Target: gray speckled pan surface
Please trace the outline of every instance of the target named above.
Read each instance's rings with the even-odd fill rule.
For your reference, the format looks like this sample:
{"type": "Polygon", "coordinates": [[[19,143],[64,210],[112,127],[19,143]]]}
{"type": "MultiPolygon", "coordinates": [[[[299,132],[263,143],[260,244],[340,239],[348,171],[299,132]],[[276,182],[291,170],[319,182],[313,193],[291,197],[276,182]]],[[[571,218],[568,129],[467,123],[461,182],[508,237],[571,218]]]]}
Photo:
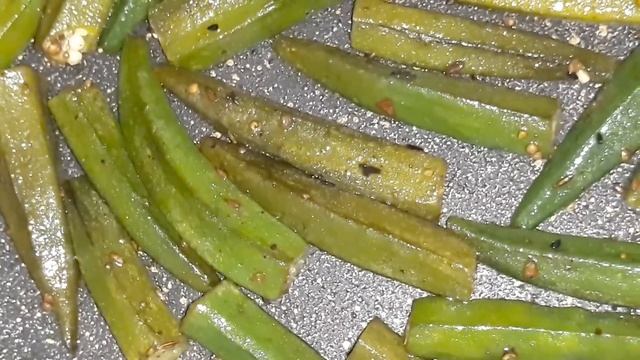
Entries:
{"type": "MultiPolygon", "coordinates": [[[[449,165],[448,178],[443,219],[453,214],[485,222],[506,223],[520,198],[542,166],[527,158],[480,148],[393,122],[360,109],[292,71],[277,58],[266,42],[211,70],[211,74],[252,92],[344,124],[367,133],[401,143],[411,143],[425,148],[427,152],[444,157],[449,165]]],[[[421,291],[355,268],[320,251],[315,251],[309,255],[303,270],[286,296],[279,301],[263,305],[268,311],[330,360],[343,359],[365,325],[375,315],[401,333],[413,299],[427,294],[421,291]]],[[[24,267],[19,261],[9,240],[3,232],[0,244],[0,359],[69,359],[69,355],[60,343],[51,317],[42,311],[40,298],[24,267]]],[[[640,241],[640,216],[625,206],[619,192],[633,166],[622,165],[590,190],[573,205],[544,224],[544,229],[573,234],[617,237],[624,240],[640,241]]],[[[575,35],[581,40],[580,45],[622,57],[640,43],[640,28],[588,25],[516,16],[518,27],[566,40],[575,35]]],[[[113,102],[116,95],[117,59],[104,55],[89,56],[79,67],[59,68],[44,61],[40,53],[30,48],[19,61],[36,67],[48,81],[50,97],[65,87],[91,79],[106,91],[113,102]]],[[[480,265],[477,277],[474,297],[519,299],[554,306],[580,306],[593,310],[612,310],[611,307],[574,299],[521,283],[480,265]]],[[[79,359],[122,359],[118,349],[91,299],[83,289],[81,296],[79,359]]],[[[344,1],[341,5],[313,15],[309,20],[288,31],[290,35],[308,37],[347,48],[352,1],[344,1]]],[[[508,80],[499,82],[511,87],[560,97],[564,108],[562,135],[598,90],[594,84],[581,85],[574,81],[547,83],[508,80]]],[[[150,270],[160,287],[162,295],[179,317],[196,295],[149,262],[150,270]]],[[[441,0],[405,0],[404,4],[444,11],[493,22],[501,22],[504,14],[455,5],[441,0]]],[[[192,112],[172,98],[176,111],[196,140],[212,131],[192,112]]],[[[62,141],[58,138],[66,176],[75,176],[80,172],[62,141]]],[[[181,359],[190,360],[212,358],[209,353],[194,344],[181,359]]],[[[162,57],[155,43],[154,54],[159,61],[162,57]]]]}

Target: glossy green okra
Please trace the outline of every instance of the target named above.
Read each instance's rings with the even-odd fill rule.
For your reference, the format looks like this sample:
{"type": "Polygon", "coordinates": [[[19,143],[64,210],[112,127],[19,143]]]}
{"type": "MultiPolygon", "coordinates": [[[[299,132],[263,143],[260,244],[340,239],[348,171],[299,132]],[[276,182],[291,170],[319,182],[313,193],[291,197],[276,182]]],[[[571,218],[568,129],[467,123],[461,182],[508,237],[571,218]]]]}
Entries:
{"type": "MultiPolygon", "coordinates": [[[[183,282],[199,291],[209,290],[209,284],[218,280],[208,277],[207,273],[194,266],[163,227],[158,224],[145,198],[141,196],[131,184],[131,177],[122,172],[127,170],[120,167],[123,161],[113,159],[114,150],[108,150],[106,145],[102,143],[92,123],[96,124],[98,120],[90,120],[88,116],[95,116],[94,111],[101,105],[92,102],[84,103],[78,100],[82,91],[67,90],[49,101],[49,106],[60,129],[80,164],[96,188],[104,198],[129,234],[144,251],[162,266],[183,282]]],[[[106,121],[113,121],[109,112],[97,115],[110,117],[106,121]]]]}
{"type": "Polygon", "coordinates": [[[43,0],[0,0],[0,69],[8,67],[22,52],[26,48],[36,31],[45,1],[43,0]]]}
{"type": "Polygon", "coordinates": [[[392,330],[378,318],[374,318],[369,323],[359,337],[356,343],[345,360],[415,360],[418,359],[408,354],[404,346],[402,338],[392,330]]]}
{"type": "Polygon", "coordinates": [[[302,340],[292,333],[263,310],[229,281],[223,281],[212,290],[190,306],[180,328],[189,337],[200,343],[221,359],[246,360],[276,360],[322,360],[321,356],[302,340]]]}
{"type": "Polygon", "coordinates": [[[453,217],[448,220],[447,224],[450,229],[467,239],[477,250],[479,261],[507,275],[540,287],[587,300],[633,307],[640,307],[640,244],[611,240],[549,233],[533,230],[501,227],[496,225],[475,223],[471,221],[453,217]]]}
{"type": "Polygon", "coordinates": [[[475,21],[451,15],[398,5],[382,0],[357,0],[355,3],[351,36],[351,45],[358,50],[405,64],[447,72],[456,67],[457,73],[543,80],[560,80],[568,78],[570,61],[579,61],[594,81],[602,81],[608,79],[619,62],[615,58],[534,33],[526,32],[488,23],[475,21]]]}
{"type": "Polygon", "coordinates": [[[469,302],[451,301],[443,298],[430,297],[414,300],[406,331],[405,346],[410,353],[430,359],[455,360],[515,359],[522,360],[565,360],[569,359],[592,360],[606,359],[611,360],[628,360],[640,353],[640,317],[616,313],[593,313],[580,308],[550,308],[526,302],[506,300],[477,300],[469,302]]]}
{"type": "Polygon", "coordinates": [[[501,10],[525,13],[530,13],[542,16],[601,23],[611,23],[635,25],[640,24],[640,8],[635,0],[563,0],[559,1],[551,0],[539,0],[535,1],[523,0],[458,0],[461,2],[501,10]]]}
{"type": "Polygon", "coordinates": [[[201,150],[216,169],[227,175],[241,190],[245,191],[275,217],[293,229],[311,244],[357,266],[433,293],[459,298],[469,298],[472,291],[475,268],[475,255],[472,249],[451,233],[429,222],[374,200],[342,191],[335,187],[309,177],[297,169],[240,147],[217,140],[209,139],[202,143],[201,150]]]}
{"type": "Polygon", "coordinates": [[[47,6],[36,40],[46,56],[52,61],[61,64],[78,65],[82,60],[83,54],[93,52],[97,49],[98,41],[111,11],[114,0],[98,0],[94,1],[78,0],[53,0],[47,6]]]}
{"type": "Polygon", "coordinates": [[[157,73],[164,85],[189,105],[204,115],[208,121],[240,142],[283,159],[306,171],[317,174],[343,188],[372,197],[429,219],[436,219],[440,215],[446,169],[444,161],[424,153],[362,134],[348,128],[259,99],[244,94],[219,81],[199,74],[167,67],[159,69],[157,73]]]}
{"type": "Polygon", "coordinates": [[[8,176],[4,173],[2,204],[0,208],[8,224],[16,226],[9,229],[21,257],[25,263],[43,298],[44,308],[51,311],[56,315],[65,344],[74,352],[77,345],[77,298],[78,276],[71,243],[68,237],[65,215],[60,192],[56,159],[50,131],[42,101],[38,76],[30,67],[17,67],[0,73],[0,146],[8,176]],[[12,186],[15,198],[10,194],[12,186]]]}
{"type": "Polygon", "coordinates": [[[86,178],[71,180],[70,186],[75,201],[65,198],[70,229],[76,253],[85,282],[101,313],[107,322],[124,356],[129,360],[140,359],[177,359],[186,348],[186,342],[179,330],[178,322],[158,296],[157,291],[144,267],[139,260],[130,239],[111,211],[86,178]]]}
{"type": "Polygon", "coordinates": [[[618,68],[611,79],[599,92],[595,100],[585,111],[569,131],[551,159],[545,165],[542,171],[525,194],[512,219],[512,224],[519,227],[532,228],[575,200],[589,187],[621,163],[628,160],[640,146],[640,50],[636,50],[618,68]]]}
{"type": "Polygon", "coordinates": [[[640,208],[640,170],[636,169],[632,177],[626,187],[624,194],[624,199],[628,206],[636,209],[640,208]]]}
{"type": "Polygon", "coordinates": [[[157,35],[168,60],[177,66],[193,69],[203,69],[219,63],[260,42],[276,35],[303,20],[310,12],[338,4],[340,0],[260,0],[220,1],[212,4],[207,0],[165,0],[153,8],[149,15],[150,24],[157,35]]]}
{"type": "Polygon", "coordinates": [[[520,154],[528,154],[536,158],[546,157],[552,153],[557,119],[560,113],[558,101],[552,98],[531,94],[520,93],[510,89],[497,87],[468,79],[455,78],[440,74],[394,68],[375,61],[309,40],[286,38],[279,38],[274,45],[276,52],[299,71],[364,108],[426,130],[442,134],[473,144],[520,154]]]}
{"type": "Polygon", "coordinates": [[[136,29],[134,28],[146,19],[150,7],[160,1],[158,0],[115,0],[112,12],[100,39],[100,47],[109,53],[116,53],[120,51],[126,38],[136,29]]]}

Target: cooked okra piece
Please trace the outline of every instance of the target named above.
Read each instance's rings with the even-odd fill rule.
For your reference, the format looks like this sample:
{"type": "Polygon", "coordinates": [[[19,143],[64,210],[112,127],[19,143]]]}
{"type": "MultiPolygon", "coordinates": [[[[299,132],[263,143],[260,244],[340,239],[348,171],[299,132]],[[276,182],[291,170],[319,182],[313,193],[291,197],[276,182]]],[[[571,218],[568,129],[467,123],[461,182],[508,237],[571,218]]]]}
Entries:
{"type": "Polygon", "coordinates": [[[520,154],[527,154],[537,159],[549,156],[553,151],[556,124],[560,113],[559,103],[556,99],[497,87],[481,82],[433,73],[391,67],[367,58],[309,40],[286,38],[279,38],[274,45],[276,52],[285,60],[302,73],[360,106],[372,111],[426,130],[449,136],[465,142],[520,154]]]}
{"type": "Polygon", "coordinates": [[[378,318],[374,318],[369,323],[359,337],[357,342],[348,355],[346,360],[416,360],[418,359],[408,354],[404,346],[402,338],[392,330],[378,318]]]}
{"type": "Polygon", "coordinates": [[[22,52],[34,35],[37,28],[45,1],[43,0],[9,0],[0,3],[0,69],[8,67],[22,52]]]}
{"type": "Polygon", "coordinates": [[[115,0],[112,12],[100,39],[100,47],[105,51],[109,53],[116,53],[120,51],[127,37],[134,31],[136,26],[147,18],[148,11],[150,7],[161,0],[115,0]]]}
{"type": "Polygon", "coordinates": [[[229,281],[223,281],[212,290],[190,306],[180,328],[188,336],[204,346],[221,359],[248,360],[322,360],[321,356],[302,340],[292,333],[263,310],[229,281]]]}
{"type": "Polygon", "coordinates": [[[627,186],[624,193],[624,199],[628,206],[636,209],[640,208],[640,170],[636,169],[627,186]]]}
{"type": "Polygon", "coordinates": [[[68,233],[60,189],[57,164],[52,137],[43,104],[38,76],[30,67],[17,67],[0,73],[0,152],[3,156],[4,167],[1,171],[2,197],[0,201],[0,209],[9,227],[8,231],[20,256],[37,286],[43,299],[43,308],[55,314],[66,346],[74,353],[77,345],[77,300],[78,274],[68,233]]]}

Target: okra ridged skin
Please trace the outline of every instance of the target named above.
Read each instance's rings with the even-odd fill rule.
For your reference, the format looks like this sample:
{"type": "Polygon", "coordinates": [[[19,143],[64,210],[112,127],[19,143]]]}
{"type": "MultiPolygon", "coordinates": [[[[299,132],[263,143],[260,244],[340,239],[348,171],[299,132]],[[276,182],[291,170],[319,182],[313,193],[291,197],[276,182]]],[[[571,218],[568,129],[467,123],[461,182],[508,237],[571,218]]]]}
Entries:
{"type": "Polygon", "coordinates": [[[204,69],[230,58],[264,40],[269,39],[299,22],[303,21],[310,12],[338,4],[340,0],[259,0],[223,1],[212,3],[207,0],[164,0],[150,11],[149,20],[169,61],[176,66],[192,69],[204,69]]]}
{"type": "Polygon", "coordinates": [[[297,232],[309,243],[335,256],[362,268],[433,293],[464,299],[469,298],[472,291],[475,271],[475,255],[472,249],[451,233],[433,224],[371,199],[345,192],[312,178],[286,164],[278,162],[243,148],[213,139],[209,139],[201,144],[201,150],[216,169],[223,173],[241,189],[245,191],[270,213],[297,232]]]}
{"type": "Polygon", "coordinates": [[[369,110],[426,130],[449,136],[468,143],[520,154],[528,154],[535,158],[548,157],[553,151],[557,120],[561,113],[557,99],[497,87],[476,81],[448,76],[442,74],[396,68],[313,41],[280,37],[273,46],[280,57],[302,73],[330,90],[334,91],[358,105],[369,110]]]}
{"type": "Polygon", "coordinates": [[[490,224],[482,224],[459,218],[453,217],[447,220],[447,227],[463,237],[476,249],[479,261],[507,275],[528,283],[575,297],[598,302],[634,307],[640,306],[640,244],[606,239],[572,236],[525,229],[507,228],[490,224]]]}
{"type": "Polygon", "coordinates": [[[68,90],[58,95],[49,101],[49,106],[60,129],[76,158],[93,184],[111,208],[129,234],[144,252],[184,283],[199,291],[207,291],[211,283],[218,279],[209,279],[206,274],[192,264],[169,235],[155,220],[145,198],[141,197],[131,185],[128,177],[122,171],[96,133],[88,118],[90,111],[80,102],[74,90],[68,90]]]}
{"type": "Polygon", "coordinates": [[[404,346],[404,339],[392,330],[378,318],[374,318],[368,324],[359,337],[356,343],[345,360],[416,360],[418,359],[408,354],[404,346]]]}
{"type": "Polygon", "coordinates": [[[157,291],[144,267],[139,260],[130,239],[108,207],[86,178],[79,178],[70,181],[68,187],[73,199],[65,199],[67,214],[76,253],[85,282],[101,313],[105,319],[124,356],[129,360],[150,358],[167,360],[176,359],[186,348],[186,339],[180,334],[178,322],[158,296],[157,291]]]}
{"type": "Polygon", "coordinates": [[[410,353],[427,359],[460,360],[510,359],[527,360],[566,360],[570,359],[591,360],[627,360],[640,354],[640,317],[617,313],[595,313],[579,308],[552,308],[521,301],[484,299],[467,302],[451,301],[437,296],[414,300],[405,335],[405,346],[410,353]]]}
{"type": "Polygon", "coordinates": [[[43,0],[7,0],[0,4],[0,69],[9,67],[12,63],[22,52],[26,48],[36,31],[45,1],[43,0]]]}
{"type": "MultiPolygon", "coordinates": [[[[28,234],[20,233],[26,230],[18,228],[14,229],[19,237],[13,238],[21,249],[35,252],[22,258],[28,259],[25,265],[30,266],[32,260],[37,262],[37,266],[29,270],[43,298],[43,307],[56,315],[61,333],[66,346],[74,353],[77,345],[77,304],[78,274],[71,243],[69,238],[59,184],[57,163],[51,133],[42,101],[38,76],[35,71],[27,67],[18,67],[0,72],[0,111],[3,115],[0,121],[0,146],[9,175],[14,192],[21,206],[17,209],[9,209],[7,204],[2,205],[3,212],[23,211],[28,225],[28,234]],[[30,246],[22,242],[30,241],[30,246]],[[28,239],[20,238],[28,235],[28,239]]],[[[6,216],[10,219],[18,213],[6,216]]]]}
{"type": "Polygon", "coordinates": [[[478,75],[545,80],[561,80],[569,78],[569,64],[573,61],[578,61],[583,65],[593,81],[602,81],[608,79],[619,63],[616,58],[533,33],[431,11],[398,5],[381,0],[357,0],[355,3],[351,36],[351,45],[360,51],[409,65],[442,71],[449,71],[458,64],[457,73],[478,75]]]}
{"type": "Polygon", "coordinates": [[[147,18],[148,9],[161,0],[114,0],[113,8],[108,21],[102,33],[99,44],[102,49],[109,53],[116,53],[120,51],[127,37],[132,34],[136,26],[142,22],[147,18]]]}
{"type": "Polygon", "coordinates": [[[575,123],[557,148],[553,158],[548,161],[519,204],[512,219],[512,225],[519,227],[533,228],[575,200],[588,188],[621,163],[628,161],[640,146],[640,50],[635,50],[619,67],[613,75],[612,79],[603,86],[594,100],[575,123]]]}
{"type": "Polygon", "coordinates": [[[442,159],[357,132],[351,129],[257,98],[246,95],[219,81],[196,73],[163,66],[156,71],[163,84],[187,104],[204,115],[210,123],[236,140],[253,148],[276,156],[308,172],[317,174],[345,189],[372,197],[428,219],[437,219],[441,211],[446,165],[442,159]]]}
{"type": "Polygon", "coordinates": [[[530,13],[542,16],[599,23],[607,23],[636,25],[640,24],[640,8],[635,0],[542,0],[533,1],[523,0],[457,0],[463,3],[471,4],[498,10],[510,11],[522,13],[530,13]]]}
{"type": "Polygon", "coordinates": [[[201,344],[222,359],[245,360],[322,360],[321,356],[302,340],[292,333],[263,310],[229,281],[223,281],[203,297],[191,304],[182,322],[181,329],[189,337],[201,344]]]}

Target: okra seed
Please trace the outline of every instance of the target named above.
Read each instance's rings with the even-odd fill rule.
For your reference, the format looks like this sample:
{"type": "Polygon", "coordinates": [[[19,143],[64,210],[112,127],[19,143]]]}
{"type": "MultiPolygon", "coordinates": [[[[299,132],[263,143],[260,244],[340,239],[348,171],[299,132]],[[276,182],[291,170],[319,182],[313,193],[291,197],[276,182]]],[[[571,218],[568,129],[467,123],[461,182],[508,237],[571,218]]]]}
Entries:
{"type": "Polygon", "coordinates": [[[536,160],[541,160],[542,158],[543,157],[541,152],[539,151],[535,153],[532,157],[532,159],[538,161],[536,160]]]}
{"type": "Polygon", "coordinates": [[[523,277],[528,280],[530,280],[536,278],[539,274],[539,270],[536,262],[532,260],[528,260],[523,269],[523,277]]]}
{"type": "Polygon", "coordinates": [[[621,158],[622,162],[629,162],[631,158],[631,154],[628,150],[624,149],[621,152],[621,158]]]}
{"type": "Polygon", "coordinates": [[[51,312],[53,309],[55,304],[55,300],[51,294],[47,293],[46,292],[43,296],[43,308],[45,312],[51,312]]]}
{"type": "Polygon", "coordinates": [[[580,70],[584,70],[585,68],[581,61],[577,59],[572,59],[568,66],[568,73],[572,75],[577,75],[578,71],[580,70]]]}
{"type": "Polygon", "coordinates": [[[189,95],[198,95],[200,92],[199,86],[197,83],[193,83],[188,86],[187,91],[189,95]]]}
{"type": "Polygon", "coordinates": [[[311,196],[309,194],[303,193],[302,196],[303,199],[307,200],[311,198],[311,196]]]}
{"type": "Polygon", "coordinates": [[[526,150],[527,154],[531,155],[532,156],[536,154],[539,150],[539,146],[536,144],[532,142],[527,145],[526,150]]]}
{"type": "Polygon", "coordinates": [[[516,19],[513,16],[509,15],[505,15],[503,18],[503,24],[508,27],[514,27],[517,23],[516,19]]]}
{"type": "Polygon", "coordinates": [[[584,84],[588,83],[591,79],[589,74],[586,70],[582,69],[576,73],[577,78],[580,83],[584,84]]]}
{"type": "Polygon", "coordinates": [[[259,122],[253,121],[249,124],[250,129],[255,133],[259,132],[260,131],[260,127],[258,123],[259,122]]]}
{"type": "Polygon", "coordinates": [[[121,267],[124,265],[124,261],[122,257],[119,254],[115,253],[111,253],[109,256],[112,264],[117,267],[121,267]]]}
{"type": "Polygon", "coordinates": [[[568,42],[572,45],[578,45],[581,41],[580,37],[579,37],[575,34],[571,34],[571,36],[568,42]]]}
{"type": "Polygon", "coordinates": [[[517,135],[517,137],[519,140],[523,140],[523,139],[527,138],[528,134],[525,130],[520,130],[517,135]]]}

